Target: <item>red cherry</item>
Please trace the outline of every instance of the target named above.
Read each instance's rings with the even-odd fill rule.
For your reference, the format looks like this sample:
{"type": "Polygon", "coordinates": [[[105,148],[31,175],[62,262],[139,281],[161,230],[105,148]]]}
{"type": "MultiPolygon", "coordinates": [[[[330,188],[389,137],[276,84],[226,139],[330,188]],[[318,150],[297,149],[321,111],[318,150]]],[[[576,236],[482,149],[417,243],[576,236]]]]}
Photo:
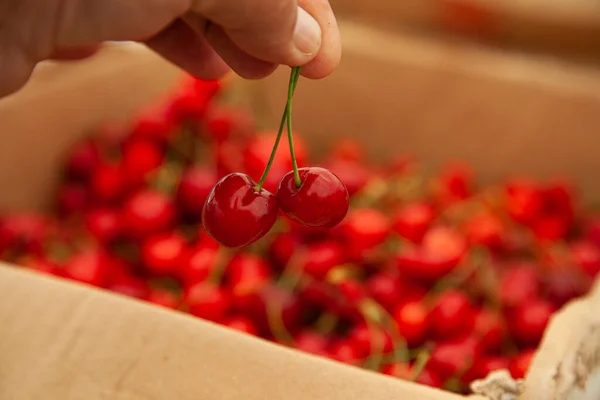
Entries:
{"type": "Polygon", "coordinates": [[[256,184],[249,176],[239,173],[234,173],[225,177],[218,182],[211,192],[204,207],[202,220],[205,231],[214,239],[224,246],[235,248],[246,246],[260,239],[270,231],[276,222],[278,214],[277,198],[272,194],[264,189],[257,192],[255,188],[256,184]]]}
{"type": "Polygon", "coordinates": [[[421,301],[410,301],[397,307],[394,313],[394,317],[398,326],[400,333],[404,338],[409,346],[417,346],[424,343],[428,329],[428,310],[421,301]]]}
{"type": "Polygon", "coordinates": [[[472,194],[473,178],[471,168],[465,165],[458,163],[445,165],[444,169],[436,181],[434,187],[434,194],[439,203],[444,204],[451,204],[457,201],[463,200],[467,198],[472,194]]]}
{"type": "Polygon", "coordinates": [[[153,140],[139,139],[135,140],[130,140],[125,143],[122,154],[123,160],[123,170],[125,178],[130,185],[135,186],[143,184],[145,180],[149,175],[160,167],[163,161],[164,155],[164,151],[162,147],[153,140]]]}
{"type": "Polygon", "coordinates": [[[122,227],[119,213],[109,208],[100,208],[91,211],[85,215],[85,221],[86,227],[90,234],[100,242],[105,244],[112,242],[118,238],[122,232],[122,227]]]}
{"type": "Polygon", "coordinates": [[[429,324],[434,334],[441,339],[450,339],[461,335],[471,330],[474,323],[474,311],[469,299],[464,293],[454,290],[450,290],[441,294],[437,299],[429,315],[429,324]]]}
{"type": "Polygon", "coordinates": [[[336,283],[336,286],[345,301],[352,307],[358,307],[360,302],[366,298],[366,293],[361,283],[354,279],[347,278],[340,281],[336,283]]]}
{"type": "Polygon", "coordinates": [[[429,369],[441,377],[444,381],[450,378],[459,376],[467,370],[472,365],[475,355],[476,355],[474,350],[462,343],[448,342],[442,342],[437,344],[431,355],[428,365],[428,369],[429,369]]]}
{"type": "Polygon", "coordinates": [[[393,222],[393,228],[398,234],[406,239],[416,242],[421,241],[427,230],[436,218],[437,214],[435,209],[431,204],[420,202],[415,202],[403,206],[398,212],[393,222]]]}
{"type": "Polygon", "coordinates": [[[226,278],[229,286],[234,297],[239,298],[243,300],[245,296],[257,293],[270,281],[272,273],[268,264],[260,257],[250,254],[238,254],[232,258],[227,267],[226,272],[226,278]]]}
{"type": "Polygon", "coordinates": [[[97,144],[91,140],[85,140],[78,143],[71,148],[67,160],[67,168],[66,166],[67,173],[71,178],[83,180],[88,179],[93,172],[100,161],[100,153],[97,144]]]}
{"type": "Polygon", "coordinates": [[[212,321],[218,322],[224,319],[229,311],[231,306],[230,294],[226,292],[224,288],[217,286],[213,284],[204,282],[205,283],[198,283],[187,288],[184,293],[184,301],[187,305],[191,314],[200,318],[212,321]]]}
{"type": "Polygon", "coordinates": [[[309,331],[303,331],[296,336],[294,342],[294,348],[311,354],[324,356],[329,346],[330,340],[325,336],[318,333],[313,332],[309,331]]]}
{"type": "Polygon", "coordinates": [[[490,373],[499,370],[508,369],[509,362],[506,358],[499,356],[486,356],[482,357],[477,357],[470,369],[466,371],[461,380],[466,383],[469,383],[475,380],[482,379],[486,378],[490,373]]]}
{"type": "Polygon", "coordinates": [[[542,193],[535,183],[528,180],[521,179],[517,179],[506,183],[506,205],[509,215],[516,221],[527,225],[538,219],[542,212],[543,202],[542,193]]]}
{"type": "Polygon", "coordinates": [[[16,213],[6,216],[0,223],[0,251],[10,248],[19,248],[35,254],[41,253],[45,244],[47,238],[51,231],[51,221],[44,216],[33,213],[16,213]]]}
{"type": "Polygon", "coordinates": [[[499,285],[500,297],[501,302],[507,307],[515,307],[529,300],[537,297],[539,292],[539,283],[537,274],[533,266],[525,265],[517,265],[507,270],[502,274],[499,285]]]}
{"type": "Polygon", "coordinates": [[[221,85],[219,81],[207,81],[195,80],[197,81],[183,86],[183,90],[174,97],[170,103],[169,115],[177,122],[198,121],[203,118],[211,101],[220,89],[221,85]]]}
{"type": "Polygon", "coordinates": [[[504,321],[501,316],[501,315],[493,311],[486,309],[482,309],[477,312],[475,319],[474,333],[481,341],[481,345],[488,351],[495,351],[500,349],[506,335],[506,329],[504,321]]]}
{"type": "Polygon", "coordinates": [[[455,268],[460,262],[467,251],[467,244],[464,238],[455,230],[448,227],[438,226],[430,230],[424,237],[421,249],[424,263],[432,273],[431,276],[441,276],[455,268]]]}
{"type": "Polygon", "coordinates": [[[387,217],[381,211],[371,208],[359,208],[351,211],[348,215],[341,227],[346,248],[354,254],[360,254],[360,251],[369,250],[381,244],[388,238],[390,231],[390,223],[387,217]]]}
{"type": "Polygon", "coordinates": [[[90,188],[93,195],[93,200],[100,202],[113,202],[120,199],[125,192],[126,188],[125,178],[120,164],[112,164],[106,163],[98,166],[91,177],[90,188]]]}
{"type": "Polygon", "coordinates": [[[415,279],[429,281],[434,281],[446,275],[459,265],[468,250],[467,243],[463,236],[453,229],[445,226],[437,226],[429,230],[425,235],[422,242],[419,246],[404,246],[397,257],[396,260],[398,267],[404,274],[415,279]]]}
{"type": "Polygon", "coordinates": [[[520,343],[527,345],[537,345],[541,340],[544,334],[546,328],[554,311],[552,304],[544,300],[538,299],[528,301],[517,307],[511,315],[509,328],[512,334],[520,343]]]}
{"type": "Polygon", "coordinates": [[[571,221],[566,219],[561,216],[556,216],[552,215],[550,216],[545,216],[532,223],[532,230],[535,236],[539,239],[549,241],[557,241],[564,238],[567,235],[570,228],[571,221]]]}
{"type": "Polygon", "coordinates": [[[347,214],[349,207],[349,197],[348,192],[342,182],[332,173],[326,169],[315,167],[298,169],[302,185],[297,189],[292,171],[283,177],[280,183],[277,195],[281,209],[292,220],[300,224],[312,227],[332,228],[340,223],[347,214]]]}
{"type": "Polygon", "coordinates": [[[88,191],[83,185],[73,184],[67,184],[61,188],[58,194],[57,205],[59,215],[64,216],[68,216],[81,211],[86,205],[88,198],[88,191]]]}
{"type": "Polygon", "coordinates": [[[177,202],[183,211],[184,215],[194,220],[198,220],[201,216],[204,205],[213,187],[217,181],[217,176],[214,171],[198,166],[193,166],[182,173],[177,193],[177,202]]]}
{"type": "Polygon", "coordinates": [[[193,90],[200,96],[203,96],[207,98],[213,98],[219,93],[223,86],[223,83],[219,80],[207,80],[199,79],[195,77],[191,77],[189,83],[184,82],[184,89],[186,86],[193,90]]]}
{"type": "Polygon", "coordinates": [[[151,303],[169,309],[177,309],[180,304],[180,300],[178,296],[171,291],[158,289],[154,289],[149,293],[147,300],[151,303]]]}
{"type": "Polygon", "coordinates": [[[569,224],[572,222],[576,209],[576,200],[574,191],[569,182],[562,182],[554,182],[548,185],[542,190],[544,214],[547,215],[557,216],[564,220],[569,224]]]}
{"type": "Polygon", "coordinates": [[[600,248],[600,218],[596,217],[592,217],[591,220],[586,223],[585,230],[585,238],[591,243],[600,248]]]}
{"type": "Polygon", "coordinates": [[[581,241],[574,243],[570,246],[571,254],[577,266],[589,276],[595,278],[600,272],[600,248],[588,241],[581,241]]]}
{"type": "Polygon", "coordinates": [[[175,223],[175,207],[171,200],[163,194],[159,192],[150,190],[144,190],[138,192],[129,198],[124,206],[122,218],[124,227],[129,235],[135,238],[144,238],[169,229],[175,223]]]}
{"type": "Polygon", "coordinates": [[[502,247],[504,241],[505,229],[501,220],[493,214],[482,214],[476,216],[467,222],[463,228],[463,231],[471,245],[478,246],[485,246],[492,249],[498,249],[502,247]]]}
{"type": "Polygon", "coordinates": [[[305,255],[305,260],[303,264],[302,271],[309,276],[320,280],[324,279],[331,270],[344,262],[344,249],[337,243],[330,241],[326,241],[310,245],[306,250],[305,255]]]}
{"type": "Polygon", "coordinates": [[[394,306],[399,302],[400,298],[404,295],[401,281],[396,277],[390,274],[384,273],[379,273],[369,278],[366,282],[365,285],[368,295],[388,310],[392,310],[394,306]]]}
{"type": "Polygon", "coordinates": [[[188,251],[185,258],[181,264],[180,273],[180,277],[187,286],[207,280],[217,267],[219,260],[218,258],[219,254],[218,248],[216,248],[202,243],[188,251]]]}
{"type": "Polygon", "coordinates": [[[86,284],[100,287],[104,286],[108,278],[108,266],[107,268],[108,259],[104,255],[97,251],[93,250],[86,250],[86,251],[76,254],[65,264],[65,273],[67,278],[86,284]]]}
{"type": "Polygon", "coordinates": [[[513,379],[522,379],[526,376],[530,366],[536,354],[536,351],[532,349],[533,350],[526,350],[522,352],[515,357],[511,360],[508,368],[510,372],[513,379]]]}
{"type": "Polygon", "coordinates": [[[151,237],[144,242],[141,249],[141,256],[145,267],[152,273],[160,276],[165,275],[174,275],[180,267],[181,263],[183,262],[187,245],[186,239],[180,234],[173,232],[161,234],[151,237]]]}
{"type": "Polygon", "coordinates": [[[257,336],[258,334],[258,329],[252,320],[242,316],[233,316],[224,321],[223,325],[228,327],[239,332],[245,333],[250,335],[257,336]]]}

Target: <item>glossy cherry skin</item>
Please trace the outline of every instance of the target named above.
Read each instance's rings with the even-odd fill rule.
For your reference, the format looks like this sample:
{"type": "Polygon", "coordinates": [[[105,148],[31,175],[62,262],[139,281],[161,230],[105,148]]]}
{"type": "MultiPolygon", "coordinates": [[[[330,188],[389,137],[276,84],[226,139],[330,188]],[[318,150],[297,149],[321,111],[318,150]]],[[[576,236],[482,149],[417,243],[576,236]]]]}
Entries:
{"type": "Polygon", "coordinates": [[[205,231],[215,240],[225,247],[236,248],[243,247],[255,242],[264,236],[271,230],[277,219],[278,213],[278,205],[277,198],[271,193],[263,189],[255,191],[256,182],[247,175],[240,173],[233,173],[222,178],[213,188],[207,199],[203,212],[202,221],[205,231]]]}
{"type": "Polygon", "coordinates": [[[340,179],[330,171],[320,167],[300,168],[299,173],[302,184],[299,189],[296,186],[293,172],[290,172],[283,177],[280,183],[277,195],[282,211],[291,219],[300,224],[311,227],[330,228],[335,227],[345,218],[349,208],[349,193],[340,179]]]}

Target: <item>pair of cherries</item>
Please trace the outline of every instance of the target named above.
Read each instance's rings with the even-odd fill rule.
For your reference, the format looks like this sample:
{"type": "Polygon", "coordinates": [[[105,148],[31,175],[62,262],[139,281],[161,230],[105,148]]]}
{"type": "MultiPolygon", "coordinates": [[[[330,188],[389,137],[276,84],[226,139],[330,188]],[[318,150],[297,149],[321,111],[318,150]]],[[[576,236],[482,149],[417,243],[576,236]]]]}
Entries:
{"type": "Polygon", "coordinates": [[[202,216],[202,220],[205,231],[215,240],[225,247],[237,248],[246,246],[264,237],[274,226],[281,210],[292,220],[305,226],[316,228],[333,228],[345,218],[349,209],[349,193],[342,181],[329,170],[317,167],[298,168],[293,143],[291,109],[292,99],[300,74],[300,67],[294,67],[291,72],[286,106],[270,159],[258,184],[247,174],[233,173],[224,177],[214,186],[205,203],[202,216]],[[263,188],[278,147],[283,131],[286,125],[293,169],[281,179],[276,195],[263,188]]]}

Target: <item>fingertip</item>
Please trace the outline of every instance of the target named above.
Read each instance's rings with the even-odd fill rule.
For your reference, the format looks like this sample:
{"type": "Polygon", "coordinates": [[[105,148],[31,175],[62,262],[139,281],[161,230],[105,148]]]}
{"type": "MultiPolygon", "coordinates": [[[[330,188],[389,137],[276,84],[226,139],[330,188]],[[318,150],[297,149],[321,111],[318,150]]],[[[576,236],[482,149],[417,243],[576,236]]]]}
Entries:
{"type": "Polygon", "coordinates": [[[337,46],[339,47],[326,50],[324,50],[315,57],[312,61],[305,65],[302,69],[301,75],[310,79],[322,79],[327,77],[333,73],[338,67],[341,61],[341,46],[337,46]]]}
{"type": "Polygon", "coordinates": [[[295,66],[305,65],[316,57],[321,49],[322,41],[322,33],[320,25],[315,18],[302,8],[298,6],[297,17],[293,37],[293,41],[295,48],[293,56],[294,59],[290,60],[290,65],[295,66]]]}
{"type": "Polygon", "coordinates": [[[318,21],[322,34],[322,43],[319,52],[313,59],[303,66],[302,73],[303,76],[310,79],[321,79],[326,77],[333,73],[337,68],[341,61],[342,50],[341,37],[336,18],[328,1],[299,0],[299,4],[318,21]]]}

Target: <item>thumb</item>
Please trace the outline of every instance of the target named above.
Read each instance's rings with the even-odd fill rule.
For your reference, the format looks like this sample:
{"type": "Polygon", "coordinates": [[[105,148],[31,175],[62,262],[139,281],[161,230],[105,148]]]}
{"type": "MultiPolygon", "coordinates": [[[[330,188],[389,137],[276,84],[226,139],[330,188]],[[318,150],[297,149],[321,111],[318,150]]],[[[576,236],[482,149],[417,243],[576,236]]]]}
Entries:
{"type": "Polygon", "coordinates": [[[206,35],[209,39],[212,34],[225,33],[233,43],[243,51],[260,60],[275,64],[282,64],[292,66],[301,66],[312,60],[318,53],[321,47],[322,33],[318,22],[307,12],[298,6],[297,0],[198,0],[194,10],[211,22],[206,28],[206,35]],[[216,24],[220,29],[214,29],[216,24]]]}

